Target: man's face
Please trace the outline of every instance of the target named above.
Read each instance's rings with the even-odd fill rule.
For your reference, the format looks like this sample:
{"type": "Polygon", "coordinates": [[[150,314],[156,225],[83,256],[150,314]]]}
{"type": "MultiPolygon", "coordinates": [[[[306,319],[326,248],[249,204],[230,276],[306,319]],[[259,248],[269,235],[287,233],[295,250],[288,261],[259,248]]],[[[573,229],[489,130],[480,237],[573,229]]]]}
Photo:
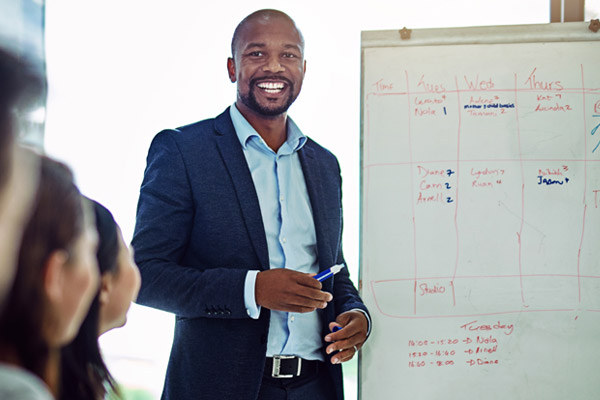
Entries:
{"type": "Polygon", "coordinates": [[[272,17],[267,19],[263,18],[249,21],[245,25],[240,33],[233,60],[228,59],[228,68],[229,76],[232,82],[237,82],[238,100],[238,106],[263,117],[274,117],[285,113],[297,97],[301,89],[305,71],[305,65],[302,40],[294,25],[287,19],[279,17],[272,17]]]}

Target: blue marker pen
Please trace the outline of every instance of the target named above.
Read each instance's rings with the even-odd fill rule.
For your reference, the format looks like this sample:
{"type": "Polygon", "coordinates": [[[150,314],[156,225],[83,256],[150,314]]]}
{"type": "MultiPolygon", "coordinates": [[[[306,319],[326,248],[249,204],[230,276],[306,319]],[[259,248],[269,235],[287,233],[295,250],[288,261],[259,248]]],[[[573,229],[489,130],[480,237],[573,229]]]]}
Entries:
{"type": "Polygon", "coordinates": [[[333,334],[334,333],[342,329],[342,327],[338,326],[334,326],[332,330],[333,334]]]}
{"type": "Polygon", "coordinates": [[[339,265],[335,265],[324,271],[323,271],[315,276],[313,277],[316,279],[321,282],[331,277],[336,274],[344,268],[346,266],[343,264],[337,264],[339,265]]]}

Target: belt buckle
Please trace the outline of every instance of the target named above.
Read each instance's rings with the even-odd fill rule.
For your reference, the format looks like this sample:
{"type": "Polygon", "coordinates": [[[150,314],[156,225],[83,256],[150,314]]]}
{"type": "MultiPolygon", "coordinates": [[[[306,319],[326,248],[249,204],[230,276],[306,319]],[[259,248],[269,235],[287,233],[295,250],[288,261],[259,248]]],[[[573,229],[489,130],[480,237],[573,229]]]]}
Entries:
{"type": "Polygon", "coordinates": [[[301,367],[302,359],[298,357],[287,355],[274,355],[273,358],[272,372],[271,376],[274,378],[292,378],[300,375],[301,371],[301,367]],[[296,375],[292,374],[280,374],[281,364],[281,360],[293,359],[297,357],[298,363],[298,367],[296,375]]]}

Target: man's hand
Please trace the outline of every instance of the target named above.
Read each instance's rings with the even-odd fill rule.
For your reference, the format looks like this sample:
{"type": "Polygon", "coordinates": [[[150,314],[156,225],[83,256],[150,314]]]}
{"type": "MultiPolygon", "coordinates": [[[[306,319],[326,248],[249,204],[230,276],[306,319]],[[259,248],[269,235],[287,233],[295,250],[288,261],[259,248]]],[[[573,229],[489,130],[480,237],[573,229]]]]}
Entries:
{"type": "Polygon", "coordinates": [[[315,279],[310,275],[296,271],[283,268],[278,268],[259,272],[256,278],[255,291],[256,303],[261,306],[273,310],[291,312],[304,313],[313,311],[318,308],[322,309],[326,307],[328,302],[332,300],[333,296],[329,293],[321,291],[322,286],[320,282],[315,279]]]}
{"type": "Polygon", "coordinates": [[[328,325],[331,331],[336,326],[342,328],[336,332],[325,335],[325,342],[334,342],[326,348],[326,353],[330,354],[337,350],[339,352],[331,358],[331,363],[336,364],[348,361],[354,357],[354,356],[363,345],[367,338],[368,322],[364,314],[358,311],[348,311],[337,316],[336,322],[332,322],[328,325]]]}

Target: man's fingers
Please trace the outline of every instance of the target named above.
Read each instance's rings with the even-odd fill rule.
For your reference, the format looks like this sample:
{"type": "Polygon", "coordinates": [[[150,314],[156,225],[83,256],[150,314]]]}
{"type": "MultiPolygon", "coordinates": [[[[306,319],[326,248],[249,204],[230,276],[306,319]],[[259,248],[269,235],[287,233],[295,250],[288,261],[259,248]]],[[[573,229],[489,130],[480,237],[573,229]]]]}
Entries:
{"type": "Polygon", "coordinates": [[[348,325],[340,327],[340,324],[336,322],[332,322],[328,325],[331,332],[332,333],[328,333],[325,337],[325,341],[328,342],[342,341],[342,340],[351,338],[352,337],[361,334],[362,331],[360,327],[356,324],[349,323],[348,325]],[[337,326],[341,328],[335,332],[332,331],[337,326]]]}
{"type": "Polygon", "coordinates": [[[320,282],[306,274],[295,271],[284,269],[273,269],[258,273],[256,280],[255,293],[256,303],[267,308],[275,310],[291,312],[308,312],[313,311],[318,308],[322,309],[326,307],[328,302],[332,300],[332,294],[321,291],[322,286],[320,282]]]}
{"type": "Polygon", "coordinates": [[[295,277],[298,284],[320,290],[322,287],[322,283],[310,275],[309,275],[302,273],[298,273],[295,277]]]}
{"type": "Polygon", "coordinates": [[[330,293],[315,289],[302,286],[299,286],[295,292],[298,295],[309,299],[316,300],[322,302],[327,302],[332,301],[333,297],[330,293]]]}
{"type": "Polygon", "coordinates": [[[332,354],[333,352],[347,349],[352,348],[356,345],[358,347],[364,341],[361,336],[357,334],[342,340],[338,340],[328,346],[327,346],[326,350],[327,354],[332,354]]]}
{"type": "Polygon", "coordinates": [[[337,364],[345,362],[351,360],[357,352],[357,350],[353,347],[351,347],[351,348],[343,350],[339,352],[334,356],[332,357],[331,361],[333,364],[337,364]]]}
{"type": "Polygon", "coordinates": [[[296,294],[289,296],[286,302],[292,305],[313,308],[313,309],[317,308],[324,309],[328,305],[327,301],[320,300],[311,298],[296,294]]]}

